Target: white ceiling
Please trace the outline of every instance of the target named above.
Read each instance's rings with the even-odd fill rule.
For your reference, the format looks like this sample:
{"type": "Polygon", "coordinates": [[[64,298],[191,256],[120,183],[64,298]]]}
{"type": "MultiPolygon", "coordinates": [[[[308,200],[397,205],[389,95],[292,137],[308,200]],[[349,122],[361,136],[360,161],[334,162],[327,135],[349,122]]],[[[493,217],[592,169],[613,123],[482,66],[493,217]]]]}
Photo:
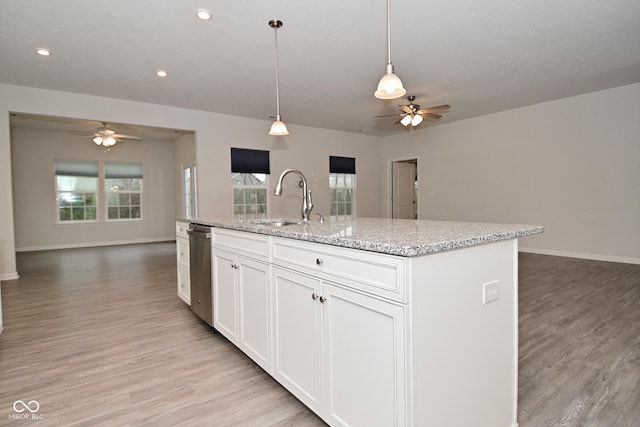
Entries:
{"type": "MultiPolygon", "coordinates": [[[[267,25],[270,19],[279,18],[285,24],[278,32],[280,71],[281,114],[286,123],[379,135],[406,131],[392,117],[373,119],[375,115],[393,114],[404,100],[381,101],[372,96],[386,65],[386,0],[323,0],[319,1],[139,0],[8,0],[0,2],[0,83],[59,90],[160,104],[268,120],[275,112],[274,30],[267,25]],[[196,8],[208,8],[215,15],[210,22],[195,19],[196,8]],[[45,58],[34,54],[37,47],[49,48],[53,55],[45,58]],[[163,80],[155,76],[156,69],[166,69],[170,75],[163,80]]],[[[408,92],[424,107],[448,103],[453,107],[440,124],[640,81],[640,0],[484,0],[391,0],[392,61],[408,92]]]]}

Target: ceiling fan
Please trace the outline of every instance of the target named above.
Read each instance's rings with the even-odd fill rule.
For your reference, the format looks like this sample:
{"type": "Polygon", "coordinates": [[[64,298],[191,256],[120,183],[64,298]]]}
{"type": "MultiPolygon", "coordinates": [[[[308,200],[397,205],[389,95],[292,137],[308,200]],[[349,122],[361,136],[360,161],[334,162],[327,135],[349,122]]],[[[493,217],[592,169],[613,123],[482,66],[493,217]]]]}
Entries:
{"type": "Polygon", "coordinates": [[[419,104],[414,104],[415,96],[412,95],[407,97],[409,104],[407,105],[399,105],[401,113],[388,115],[374,116],[374,118],[397,116],[401,118],[394,123],[399,123],[405,126],[411,126],[412,128],[422,123],[423,119],[434,120],[441,119],[442,115],[437,113],[445,113],[449,111],[451,107],[448,105],[440,105],[421,109],[419,104]]]}
{"type": "Polygon", "coordinates": [[[110,147],[114,145],[119,141],[126,140],[141,141],[141,138],[136,136],[122,134],[118,133],[114,130],[108,127],[106,122],[101,123],[103,126],[97,128],[96,132],[91,134],[87,134],[83,132],[71,132],[71,134],[78,135],[82,138],[91,138],[94,143],[99,146],[110,147]]]}

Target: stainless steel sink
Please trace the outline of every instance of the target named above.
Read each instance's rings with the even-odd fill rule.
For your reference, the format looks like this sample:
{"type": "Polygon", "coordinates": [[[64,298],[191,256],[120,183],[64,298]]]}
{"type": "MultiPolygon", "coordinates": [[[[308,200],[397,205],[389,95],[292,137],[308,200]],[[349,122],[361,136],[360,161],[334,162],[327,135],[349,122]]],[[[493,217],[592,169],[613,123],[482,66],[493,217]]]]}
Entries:
{"type": "Polygon", "coordinates": [[[304,224],[304,220],[282,219],[262,219],[260,220],[251,220],[250,222],[253,224],[264,226],[279,227],[291,225],[299,225],[304,224]]]}

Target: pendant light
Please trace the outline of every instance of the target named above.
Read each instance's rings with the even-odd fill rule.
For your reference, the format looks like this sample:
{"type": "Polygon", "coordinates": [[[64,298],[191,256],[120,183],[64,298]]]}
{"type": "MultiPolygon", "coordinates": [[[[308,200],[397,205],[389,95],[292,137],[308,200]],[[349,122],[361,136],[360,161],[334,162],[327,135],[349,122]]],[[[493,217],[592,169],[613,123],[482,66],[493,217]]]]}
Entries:
{"type": "Polygon", "coordinates": [[[394,68],[391,61],[391,44],[390,37],[391,39],[390,20],[390,0],[387,0],[387,45],[388,61],[385,74],[381,79],[375,92],[374,96],[379,99],[393,99],[401,97],[405,95],[406,91],[399,77],[394,72],[394,68]]]}
{"type": "Polygon", "coordinates": [[[281,119],[280,112],[279,89],[279,78],[278,55],[277,33],[277,29],[283,26],[282,21],[278,20],[269,20],[269,27],[274,28],[275,36],[275,47],[276,69],[276,113],[275,120],[270,128],[269,135],[282,136],[289,135],[289,132],[285,124],[281,119]]]}

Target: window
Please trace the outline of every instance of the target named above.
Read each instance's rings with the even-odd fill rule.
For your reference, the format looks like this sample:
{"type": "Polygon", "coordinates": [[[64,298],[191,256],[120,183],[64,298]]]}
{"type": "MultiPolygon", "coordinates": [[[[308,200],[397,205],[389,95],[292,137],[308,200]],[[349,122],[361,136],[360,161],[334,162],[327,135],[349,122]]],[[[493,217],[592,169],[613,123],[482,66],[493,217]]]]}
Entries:
{"type": "Polygon", "coordinates": [[[197,217],[197,170],[195,165],[183,168],[183,213],[186,218],[197,217]]]}
{"type": "Polygon", "coordinates": [[[231,179],[233,191],[233,215],[235,219],[253,219],[266,218],[268,214],[268,179],[270,172],[269,155],[269,151],[231,148],[231,179]]]}
{"type": "Polygon", "coordinates": [[[105,162],[105,179],[104,179],[107,210],[107,220],[138,220],[142,218],[141,205],[141,200],[143,184],[143,169],[141,163],[125,163],[105,162]]]}
{"type": "Polygon", "coordinates": [[[57,204],[57,221],[63,223],[97,221],[97,200],[98,178],[98,163],[90,161],[64,160],[55,160],[55,167],[56,190],[57,204]]]}
{"type": "Polygon", "coordinates": [[[267,217],[267,203],[268,175],[264,174],[250,173],[232,173],[231,178],[233,189],[233,207],[235,219],[258,219],[267,217]]]}
{"type": "Polygon", "coordinates": [[[351,219],[354,215],[355,170],[355,158],[330,156],[330,172],[329,177],[330,199],[330,218],[334,220],[341,219],[351,219]]]}

